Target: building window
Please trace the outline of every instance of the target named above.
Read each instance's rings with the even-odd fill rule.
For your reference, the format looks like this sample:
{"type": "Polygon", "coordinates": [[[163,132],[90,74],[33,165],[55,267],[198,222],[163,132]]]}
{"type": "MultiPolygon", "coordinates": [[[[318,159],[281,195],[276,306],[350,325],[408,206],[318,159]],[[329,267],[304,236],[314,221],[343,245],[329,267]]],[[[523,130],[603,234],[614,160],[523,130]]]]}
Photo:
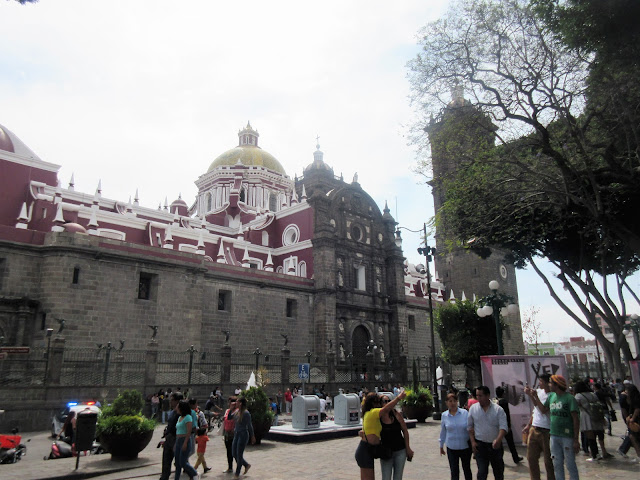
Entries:
{"type": "Polygon", "coordinates": [[[292,225],[287,226],[284,231],[282,237],[282,242],[284,246],[292,245],[298,242],[300,238],[300,232],[298,226],[294,224],[290,224],[292,225]]]}
{"type": "Polygon", "coordinates": [[[226,290],[220,290],[218,296],[218,310],[222,311],[231,312],[231,292],[226,290]]]}
{"type": "Polygon", "coordinates": [[[141,272],[139,276],[138,299],[145,300],[151,300],[152,296],[153,278],[155,275],[145,272],[141,272]]]}
{"type": "Polygon", "coordinates": [[[269,209],[272,213],[277,211],[277,194],[274,192],[270,192],[269,199],[269,209]]]}
{"type": "Polygon", "coordinates": [[[6,259],[2,258],[0,258],[0,290],[2,289],[3,285],[3,280],[5,276],[6,264],[6,259]]]}
{"type": "Polygon", "coordinates": [[[79,282],[80,267],[74,267],[72,279],[72,284],[78,284],[79,282]]]}
{"type": "Polygon", "coordinates": [[[297,315],[297,301],[293,299],[287,299],[286,302],[286,317],[289,318],[295,318],[297,315]]]}
{"type": "Polygon", "coordinates": [[[408,318],[408,328],[411,330],[415,330],[415,316],[413,315],[409,315],[408,318]]]}
{"type": "Polygon", "coordinates": [[[354,287],[358,290],[366,291],[366,273],[365,266],[361,265],[354,267],[354,287]]]}
{"type": "Polygon", "coordinates": [[[40,329],[43,330],[47,329],[46,328],[46,312],[42,312],[41,315],[41,325],[40,329]]]}

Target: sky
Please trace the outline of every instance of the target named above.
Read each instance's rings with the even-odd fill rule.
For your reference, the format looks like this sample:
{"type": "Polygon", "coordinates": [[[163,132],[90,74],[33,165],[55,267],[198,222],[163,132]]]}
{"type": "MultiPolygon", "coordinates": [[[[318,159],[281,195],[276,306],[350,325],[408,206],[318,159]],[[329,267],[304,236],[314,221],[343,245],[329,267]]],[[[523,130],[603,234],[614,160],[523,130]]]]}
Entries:
{"type": "MultiPolygon", "coordinates": [[[[219,154],[237,145],[237,131],[249,122],[260,134],[259,145],[279,160],[291,178],[312,162],[317,137],[326,162],[349,182],[357,171],[358,181],[382,209],[386,201],[399,224],[416,231],[434,215],[430,187],[412,170],[416,163],[416,150],[408,144],[408,129],[415,116],[408,99],[410,92],[406,65],[419,51],[416,35],[420,27],[445,13],[447,1],[404,0],[400,2],[368,0],[308,2],[247,0],[242,2],[140,0],[136,1],[70,0],[46,0],[23,6],[14,1],[0,0],[0,124],[12,131],[43,160],[60,165],[60,181],[66,187],[73,173],[76,190],[92,193],[100,180],[104,197],[125,201],[138,190],[141,205],[153,208],[180,195],[191,205],[197,192],[194,182],[219,154]]],[[[539,308],[544,342],[587,334],[556,305],[533,270],[518,271],[520,311],[539,308]]],[[[416,252],[420,235],[403,232],[404,252],[411,263],[423,263],[416,252]]],[[[631,285],[638,290],[640,282],[636,276],[631,285]]]]}

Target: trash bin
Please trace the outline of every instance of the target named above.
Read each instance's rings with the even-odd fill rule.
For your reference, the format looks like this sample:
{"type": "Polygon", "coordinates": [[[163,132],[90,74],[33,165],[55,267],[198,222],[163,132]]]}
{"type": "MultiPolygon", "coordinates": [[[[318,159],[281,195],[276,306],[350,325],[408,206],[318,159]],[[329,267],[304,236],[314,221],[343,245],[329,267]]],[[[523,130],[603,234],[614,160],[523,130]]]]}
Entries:
{"type": "Polygon", "coordinates": [[[320,401],[318,397],[314,395],[301,395],[293,398],[292,429],[314,429],[320,427],[320,401]]]}
{"type": "Polygon", "coordinates": [[[89,412],[79,412],[76,421],[76,434],[75,451],[78,452],[91,450],[96,436],[97,413],[89,412]]]}
{"type": "Polygon", "coordinates": [[[361,407],[360,400],[357,394],[340,394],[335,397],[334,402],[334,424],[345,426],[352,425],[360,425],[360,417],[361,407]]]}

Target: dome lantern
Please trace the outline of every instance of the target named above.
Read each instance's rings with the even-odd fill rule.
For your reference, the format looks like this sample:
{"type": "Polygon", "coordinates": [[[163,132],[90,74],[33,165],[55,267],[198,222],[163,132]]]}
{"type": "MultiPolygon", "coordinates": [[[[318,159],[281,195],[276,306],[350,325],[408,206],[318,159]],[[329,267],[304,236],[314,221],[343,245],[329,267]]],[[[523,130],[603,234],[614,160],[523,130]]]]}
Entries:
{"type": "Polygon", "coordinates": [[[238,146],[258,146],[258,141],[259,133],[251,127],[249,120],[247,126],[243,129],[238,132],[239,142],[238,146]]]}

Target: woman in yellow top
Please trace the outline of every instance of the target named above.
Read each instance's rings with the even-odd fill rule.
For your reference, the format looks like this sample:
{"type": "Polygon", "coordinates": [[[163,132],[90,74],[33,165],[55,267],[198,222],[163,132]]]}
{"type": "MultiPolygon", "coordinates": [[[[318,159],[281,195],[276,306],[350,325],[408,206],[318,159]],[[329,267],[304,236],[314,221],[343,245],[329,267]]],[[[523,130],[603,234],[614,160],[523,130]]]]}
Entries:
{"type": "Polygon", "coordinates": [[[362,439],[359,444],[355,454],[356,461],[360,469],[360,476],[361,480],[375,480],[374,463],[374,457],[370,447],[381,443],[381,436],[382,426],[380,417],[387,415],[393,410],[398,402],[407,395],[403,390],[398,396],[389,402],[383,405],[382,399],[376,392],[368,393],[362,403],[363,432],[361,432],[362,439]]]}

